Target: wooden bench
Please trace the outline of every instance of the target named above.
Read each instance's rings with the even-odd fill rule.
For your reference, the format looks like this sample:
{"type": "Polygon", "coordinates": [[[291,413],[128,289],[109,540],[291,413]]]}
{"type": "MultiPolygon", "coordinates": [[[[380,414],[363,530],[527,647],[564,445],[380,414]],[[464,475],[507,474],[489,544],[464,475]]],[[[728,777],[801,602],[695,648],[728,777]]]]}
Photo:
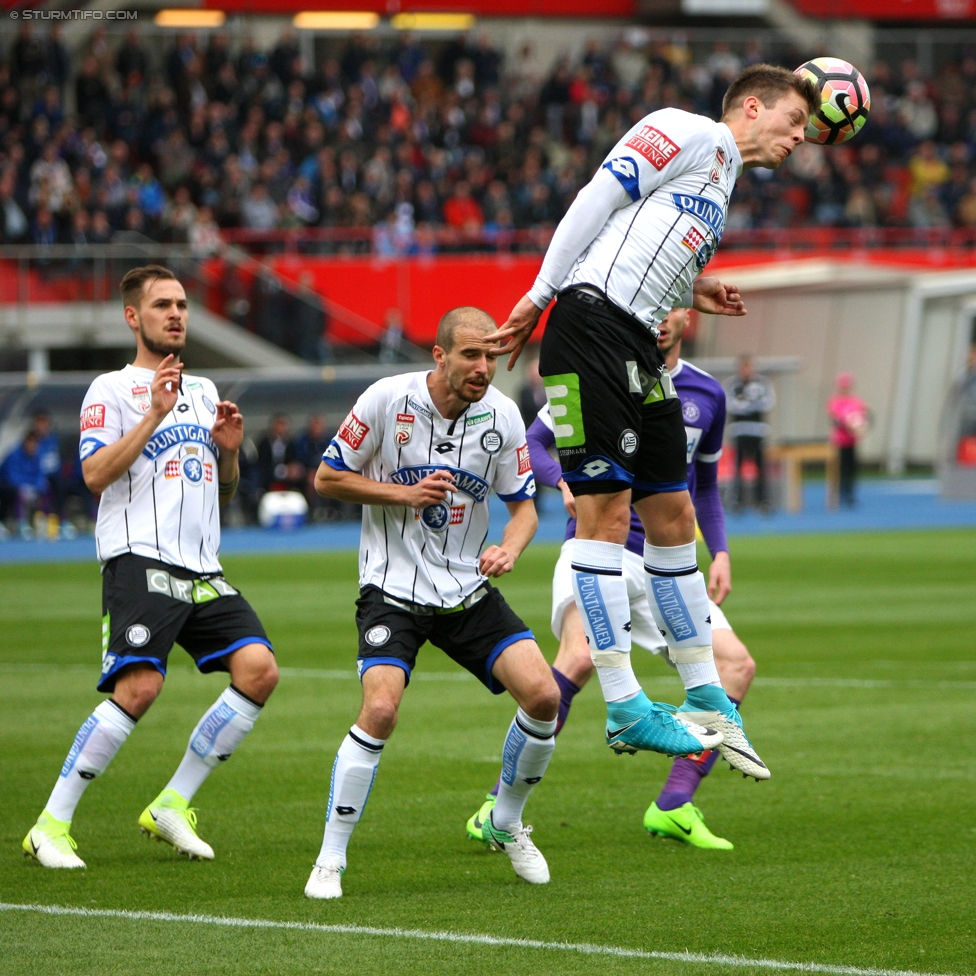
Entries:
{"type": "Polygon", "coordinates": [[[839,501],[839,460],[836,447],[828,443],[820,442],[802,442],[775,445],[768,449],[767,456],[772,461],[782,462],[786,501],[786,510],[792,512],[800,512],[803,508],[802,484],[803,480],[803,465],[809,463],[821,463],[825,465],[826,473],[826,508],[837,508],[839,501]]]}

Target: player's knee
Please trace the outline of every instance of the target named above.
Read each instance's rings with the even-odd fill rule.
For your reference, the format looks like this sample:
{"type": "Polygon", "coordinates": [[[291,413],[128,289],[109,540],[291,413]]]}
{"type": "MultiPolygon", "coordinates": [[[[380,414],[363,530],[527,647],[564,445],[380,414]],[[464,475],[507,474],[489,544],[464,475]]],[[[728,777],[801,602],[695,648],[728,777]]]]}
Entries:
{"type": "Polygon", "coordinates": [[[158,696],[163,686],[163,677],[155,668],[147,666],[138,666],[124,670],[118,678],[112,696],[113,700],[130,715],[139,719],[149,708],[158,696]]]}
{"type": "Polygon", "coordinates": [[[756,665],[744,643],[731,631],[720,630],[713,633],[713,644],[715,652],[716,663],[720,670],[733,674],[748,685],[755,675],[756,665]]]}
{"type": "Polygon", "coordinates": [[[269,652],[265,659],[258,666],[253,679],[257,690],[262,697],[262,701],[266,700],[277,686],[279,679],[279,672],[274,655],[269,652]]]}
{"type": "Polygon", "coordinates": [[[369,734],[381,739],[388,738],[396,726],[398,718],[398,702],[384,696],[376,696],[364,701],[361,716],[358,724],[369,734]]]}
{"type": "Polygon", "coordinates": [[[530,717],[543,721],[550,721],[556,718],[560,701],[560,693],[559,688],[550,673],[532,686],[524,697],[522,708],[530,717]]]}

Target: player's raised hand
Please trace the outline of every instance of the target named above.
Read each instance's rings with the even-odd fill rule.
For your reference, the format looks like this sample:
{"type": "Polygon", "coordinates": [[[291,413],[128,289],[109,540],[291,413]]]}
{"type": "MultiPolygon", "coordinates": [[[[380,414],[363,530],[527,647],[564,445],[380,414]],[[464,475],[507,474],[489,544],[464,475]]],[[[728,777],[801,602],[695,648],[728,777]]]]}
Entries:
{"type": "Polygon", "coordinates": [[[436,470],[406,490],[406,499],[404,504],[415,509],[422,509],[434,504],[443,502],[454,485],[454,477],[448,470],[436,470]]]}
{"type": "Polygon", "coordinates": [[[721,282],[716,276],[704,276],[696,279],[693,286],[694,308],[701,312],[718,315],[741,316],[748,314],[736,285],[721,282]]]}
{"type": "Polygon", "coordinates": [[[496,545],[492,545],[485,550],[480,559],[480,570],[483,575],[492,578],[497,578],[512,570],[515,563],[515,557],[504,549],[496,545]]]}
{"type": "Polygon", "coordinates": [[[216,404],[216,419],[211,429],[211,433],[218,447],[223,451],[239,451],[243,438],[243,417],[235,403],[228,401],[221,401],[216,404]]]}
{"type": "Polygon", "coordinates": [[[526,295],[518,302],[501,328],[495,332],[489,334],[484,337],[486,341],[502,343],[494,351],[495,357],[510,354],[507,370],[511,370],[517,361],[522,350],[538,323],[543,311],[526,295]]]}
{"type": "Polygon", "coordinates": [[[156,370],[150,387],[151,391],[151,413],[160,420],[175,407],[178,399],[180,379],[183,368],[183,363],[174,361],[174,355],[170,354],[162,360],[156,370]]]}

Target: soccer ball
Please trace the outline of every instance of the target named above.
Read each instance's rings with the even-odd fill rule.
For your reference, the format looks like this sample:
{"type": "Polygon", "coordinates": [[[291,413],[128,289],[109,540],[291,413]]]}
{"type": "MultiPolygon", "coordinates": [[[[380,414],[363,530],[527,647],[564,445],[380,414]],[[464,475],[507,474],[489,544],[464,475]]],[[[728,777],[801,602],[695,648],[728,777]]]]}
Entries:
{"type": "Polygon", "coordinates": [[[866,120],[870,109],[870,92],[866,81],[863,76],[853,65],[839,58],[821,57],[807,62],[795,70],[795,74],[810,80],[820,93],[822,101],[820,109],[811,116],[805,132],[806,141],[825,145],[832,145],[846,142],[859,132],[866,120]]]}

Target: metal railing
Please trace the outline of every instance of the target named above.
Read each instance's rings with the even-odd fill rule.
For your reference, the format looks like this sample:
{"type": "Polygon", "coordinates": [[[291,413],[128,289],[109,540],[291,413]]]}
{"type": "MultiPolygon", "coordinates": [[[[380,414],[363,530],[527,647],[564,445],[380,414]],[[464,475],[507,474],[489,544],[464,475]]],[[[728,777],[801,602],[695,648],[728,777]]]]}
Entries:
{"type": "MultiPolygon", "coordinates": [[[[100,245],[0,246],[0,303],[12,303],[22,307],[43,302],[78,302],[93,303],[117,300],[120,280],[129,269],[151,263],[162,263],[173,271],[184,286],[191,301],[311,363],[376,361],[387,333],[382,326],[298,282],[291,281],[245,251],[223,243],[212,253],[200,254],[186,246],[158,244],[147,239],[100,245]]],[[[404,339],[394,348],[395,358],[408,362],[429,360],[428,352],[404,339]]]]}

